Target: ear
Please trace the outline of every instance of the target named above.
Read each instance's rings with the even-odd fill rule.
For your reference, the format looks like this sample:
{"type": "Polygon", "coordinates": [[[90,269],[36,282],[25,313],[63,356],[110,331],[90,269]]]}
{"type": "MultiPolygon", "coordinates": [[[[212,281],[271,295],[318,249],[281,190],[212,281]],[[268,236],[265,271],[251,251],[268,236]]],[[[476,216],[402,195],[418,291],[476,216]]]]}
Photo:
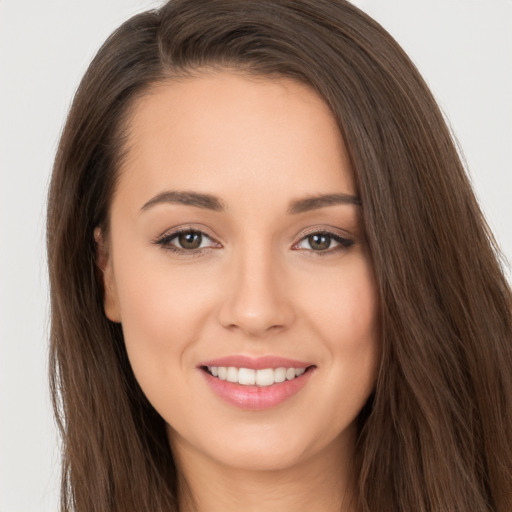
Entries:
{"type": "Polygon", "coordinates": [[[98,275],[100,283],[103,285],[104,297],[104,309],[106,317],[113,322],[121,323],[121,319],[119,303],[115,282],[112,261],[107,243],[104,238],[100,227],[95,227],[94,233],[96,260],[96,265],[100,271],[98,275]]]}

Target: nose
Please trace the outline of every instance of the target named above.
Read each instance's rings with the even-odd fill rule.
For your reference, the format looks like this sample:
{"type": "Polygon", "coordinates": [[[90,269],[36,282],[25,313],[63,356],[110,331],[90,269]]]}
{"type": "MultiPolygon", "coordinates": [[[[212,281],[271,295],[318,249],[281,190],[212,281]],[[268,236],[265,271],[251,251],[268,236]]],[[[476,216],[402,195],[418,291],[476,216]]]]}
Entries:
{"type": "Polygon", "coordinates": [[[249,337],[264,337],[271,332],[276,332],[287,329],[294,322],[295,316],[289,284],[284,270],[281,263],[267,251],[253,250],[237,256],[231,263],[229,273],[225,283],[225,298],[219,310],[219,320],[223,327],[233,331],[238,331],[249,337]]]}

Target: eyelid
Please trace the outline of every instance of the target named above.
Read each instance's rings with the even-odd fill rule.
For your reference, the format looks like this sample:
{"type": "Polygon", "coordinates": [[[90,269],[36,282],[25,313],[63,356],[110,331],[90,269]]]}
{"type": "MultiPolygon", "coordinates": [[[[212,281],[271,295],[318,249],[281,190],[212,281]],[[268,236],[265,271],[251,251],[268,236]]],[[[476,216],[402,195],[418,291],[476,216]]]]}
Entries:
{"type": "Polygon", "coordinates": [[[209,250],[209,249],[222,247],[221,243],[217,241],[216,237],[208,233],[204,227],[199,227],[196,225],[183,225],[178,227],[168,229],[151,241],[151,243],[160,246],[165,250],[168,250],[177,254],[181,254],[187,256],[192,256],[209,250]],[[169,243],[183,233],[189,233],[191,232],[198,233],[209,239],[213,242],[211,246],[194,249],[184,249],[169,243]]]}
{"type": "MultiPolygon", "coordinates": [[[[174,228],[168,229],[151,242],[154,244],[161,246],[164,250],[168,250],[177,254],[187,256],[199,255],[212,249],[222,248],[222,244],[218,242],[215,236],[210,235],[204,227],[199,227],[196,225],[184,225],[174,228]],[[198,233],[212,241],[211,245],[207,247],[201,247],[194,249],[189,249],[181,248],[170,243],[181,234],[191,232],[198,233]]],[[[338,228],[322,226],[313,226],[302,232],[292,246],[292,250],[303,251],[317,255],[329,254],[334,253],[340,250],[347,250],[356,242],[353,236],[344,232],[338,228]],[[339,244],[335,247],[324,250],[307,249],[296,247],[305,239],[313,234],[325,235],[333,239],[339,244]]]]}
{"type": "Polygon", "coordinates": [[[212,239],[217,239],[216,235],[212,234],[210,229],[206,226],[199,224],[182,224],[169,228],[164,231],[153,240],[157,241],[165,237],[174,235],[178,235],[184,232],[197,232],[207,236],[212,239]]]}
{"type": "Polygon", "coordinates": [[[339,228],[332,226],[320,225],[316,225],[306,229],[297,236],[301,239],[310,235],[318,233],[323,233],[335,235],[343,238],[350,239],[355,238],[350,233],[339,228]]]}
{"type": "Polygon", "coordinates": [[[347,250],[356,243],[355,237],[343,231],[338,228],[321,226],[315,226],[309,228],[300,234],[298,240],[293,244],[292,249],[299,251],[303,251],[319,256],[334,253],[340,250],[347,250]],[[324,250],[320,250],[297,248],[298,245],[306,238],[315,234],[326,235],[335,240],[339,244],[336,247],[324,250]]]}

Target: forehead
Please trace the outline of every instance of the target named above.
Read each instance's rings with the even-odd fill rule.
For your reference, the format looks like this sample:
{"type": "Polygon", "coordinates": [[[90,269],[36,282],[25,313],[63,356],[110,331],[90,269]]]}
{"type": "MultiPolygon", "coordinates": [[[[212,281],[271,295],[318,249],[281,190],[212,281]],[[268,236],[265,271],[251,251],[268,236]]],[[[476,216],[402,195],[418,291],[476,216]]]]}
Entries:
{"type": "Polygon", "coordinates": [[[183,79],[170,81],[156,85],[135,103],[128,119],[127,157],[121,171],[121,184],[130,182],[139,194],[148,196],[164,189],[191,189],[223,196],[261,193],[270,189],[285,192],[289,196],[304,194],[306,189],[309,193],[355,192],[349,161],[336,121],[323,99],[308,86],[289,79],[253,77],[227,72],[205,73],[183,79]]]}

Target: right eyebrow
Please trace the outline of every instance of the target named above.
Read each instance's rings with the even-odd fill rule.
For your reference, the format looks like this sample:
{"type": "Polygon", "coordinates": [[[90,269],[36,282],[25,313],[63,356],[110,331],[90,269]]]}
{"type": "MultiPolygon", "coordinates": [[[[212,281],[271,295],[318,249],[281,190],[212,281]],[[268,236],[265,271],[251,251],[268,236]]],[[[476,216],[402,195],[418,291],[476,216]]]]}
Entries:
{"type": "Polygon", "coordinates": [[[140,212],[145,211],[158,204],[167,203],[171,203],[187,205],[210,210],[221,212],[225,210],[224,202],[218,197],[213,195],[187,191],[165,191],[158,194],[149,200],[141,207],[140,212]]]}

